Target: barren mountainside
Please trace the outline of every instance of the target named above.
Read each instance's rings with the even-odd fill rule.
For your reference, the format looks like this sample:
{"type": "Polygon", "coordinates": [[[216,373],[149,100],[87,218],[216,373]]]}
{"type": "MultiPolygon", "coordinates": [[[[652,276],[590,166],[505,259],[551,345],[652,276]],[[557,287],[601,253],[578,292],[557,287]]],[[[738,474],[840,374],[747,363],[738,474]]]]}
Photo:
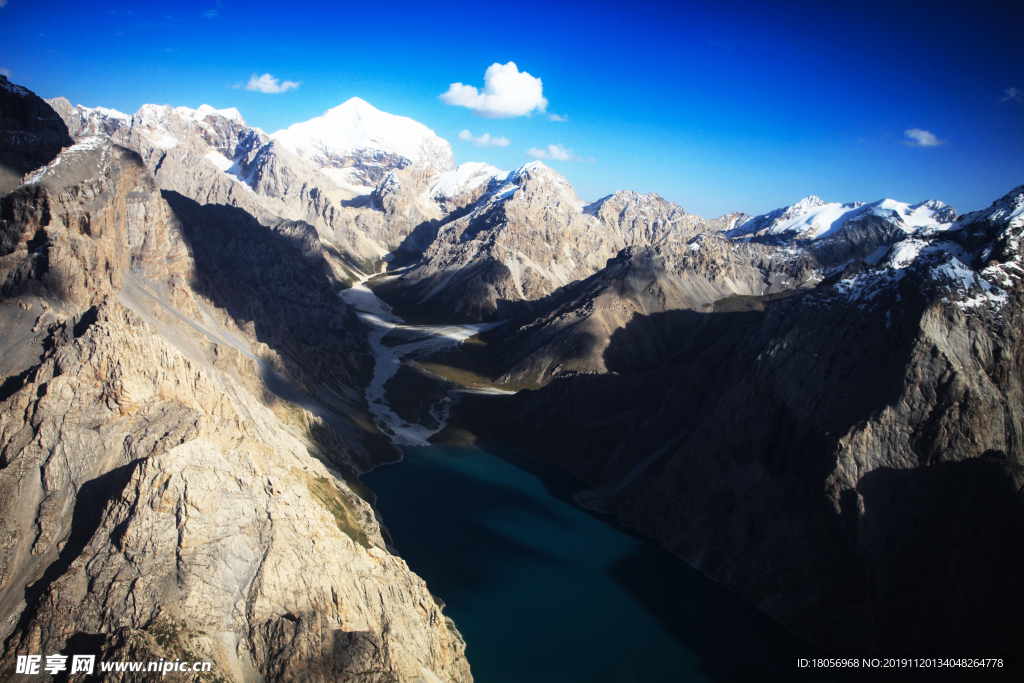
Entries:
{"type": "MultiPolygon", "coordinates": [[[[1017,574],[1022,563],[1024,460],[1024,360],[1022,343],[1024,292],[1019,238],[1024,227],[1024,185],[981,212],[963,217],[947,229],[897,241],[875,265],[856,260],[806,293],[738,308],[725,297],[703,311],[638,311],[612,334],[601,360],[617,374],[578,374],[550,380],[543,389],[507,397],[468,397],[463,411],[481,421],[510,415],[499,433],[567,467],[591,486],[578,500],[648,534],[803,635],[837,652],[918,653],[935,649],[950,653],[1012,652],[1022,633],[1017,615],[1024,602],[1017,574]],[[660,326],[668,352],[636,354],[636,341],[660,326]]],[[[561,317],[586,315],[586,300],[577,311],[562,310],[561,317]]]]}
{"type": "Polygon", "coordinates": [[[89,649],[108,659],[210,659],[225,681],[472,681],[462,637],[422,580],[397,556],[358,476],[397,455],[366,392],[375,383],[399,421],[429,420],[439,442],[495,438],[568,469],[587,485],[575,499],[651,537],[813,643],[836,655],[1005,656],[1019,649],[1024,601],[1024,316],[1024,184],[979,212],[962,215],[938,200],[832,203],[813,196],[763,215],[704,219],[657,195],[622,191],[587,204],[560,173],[536,160],[509,172],[475,161],[456,166],[450,145],[421,123],[380,111],[358,98],[271,135],[247,124],[238,110],[145,105],[132,115],[37,96],[0,78],[0,678],[11,673],[18,654],[89,649]],[[380,357],[399,370],[385,383],[375,374],[380,357]],[[374,295],[416,324],[401,326],[374,295]],[[474,388],[432,374],[428,363],[474,388]]]}
{"type": "Polygon", "coordinates": [[[4,379],[0,393],[0,598],[3,678],[12,676],[18,654],[88,650],[104,659],[151,661],[177,658],[212,661],[220,680],[471,681],[463,641],[418,576],[388,551],[373,509],[358,495],[354,477],[370,456],[358,390],[365,339],[350,310],[333,295],[328,266],[306,233],[216,213],[175,193],[162,193],[143,158],[102,136],[86,136],[33,173],[22,186],[0,199],[0,364],[4,379]],[[302,389],[330,394],[334,411],[323,411],[302,389]],[[330,368],[306,364],[319,356],[330,368]],[[222,266],[229,254],[235,273],[222,266]]]}

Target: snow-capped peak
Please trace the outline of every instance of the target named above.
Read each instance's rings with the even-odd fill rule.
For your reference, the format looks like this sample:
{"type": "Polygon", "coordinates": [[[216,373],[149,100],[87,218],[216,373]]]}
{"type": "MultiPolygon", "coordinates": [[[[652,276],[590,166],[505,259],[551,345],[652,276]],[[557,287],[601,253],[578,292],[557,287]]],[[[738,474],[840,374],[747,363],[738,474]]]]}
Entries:
{"type": "Polygon", "coordinates": [[[989,208],[964,215],[957,220],[957,227],[977,222],[984,221],[995,223],[1006,222],[1012,227],[1024,227],[1024,185],[1020,185],[993,203],[989,208]]]}
{"type": "Polygon", "coordinates": [[[814,195],[806,197],[788,208],[790,211],[799,213],[805,211],[818,207],[824,206],[826,203],[818,197],[814,195]]]}
{"type": "Polygon", "coordinates": [[[393,154],[406,159],[408,164],[427,163],[444,172],[455,168],[450,145],[425,126],[409,118],[382,112],[360,98],[354,97],[308,122],[297,123],[270,136],[290,151],[321,166],[340,168],[346,167],[345,158],[356,156],[363,152],[393,154]]]}
{"type": "Polygon", "coordinates": [[[86,119],[94,114],[104,117],[119,120],[125,123],[130,122],[132,117],[129,115],[114,109],[99,106],[91,108],[80,105],[76,106],[86,119]]]}
{"type": "Polygon", "coordinates": [[[493,191],[493,201],[512,198],[522,188],[529,196],[533,196],[545,203],[557,203],[552,200],[560,199],[578,212],[582,212],[585,204],[579,199],[571,185],[561,174],[547,166],[538,160],[529,162],[510,173],[493,191]]]}
{"type": "Polygon", "coordinates": [[[198,121],[204,120],[207,116],[214,115],[245,125],[245,122],[237,108],[229,108],[218,110],[207,104],[203,104],[199,108],[194,110],[190,108],[182,106],[173,110],[183,118],[198,121]]]}
{"type": "Polygon", "coordinates": [[[542,169],[549,169],[541,160],[536,160],[527,163],[513,171],[509,176],[509,180],[515,179],[523,175],[527,175],[532,172],[542,169]]]}
{"type": "Polygon", "coordinates": [[[829,236],[841,230],[849,221],[868,215],[872,215],[893,220],[908,233],[918,229],[940,230],[948,228],[956,218],[955,210],[940,201],[929,200],[912,205],[890,199],[884,199],[871,203],[855,202],[843,204],[836,202],[826,202],[815,196],[810,196],[793,205],[781,208],[764,215],[744,218],[726,233],[731,237],[740,237],[754,235],[789,235],[803,239],[816,239],[829,236]]]}

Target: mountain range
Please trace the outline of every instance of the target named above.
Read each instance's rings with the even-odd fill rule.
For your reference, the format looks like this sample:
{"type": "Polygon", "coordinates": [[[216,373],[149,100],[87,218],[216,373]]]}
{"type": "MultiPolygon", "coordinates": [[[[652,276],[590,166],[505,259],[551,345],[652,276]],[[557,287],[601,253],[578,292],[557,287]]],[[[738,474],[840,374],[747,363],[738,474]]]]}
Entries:
{"type": "Polygon", "coordinates": [[[656,194],[621,191],[593,202],[582,201],[560,173],[536,160],[508,173],[483,163],[455,164],[450,145],[419,122],[381,112],[358,98],[271,135],[246,123],[238,110],[145,105],[132,115],[40,97],[0,76],[0,486],[3,514],[0,554],[1,673],[11,673],[18,654],[84,645],[123,659],[207,658],[236,680],[472,681],[461,636],[421,580],[396,556],[358,475],[399,455],[375,423],[364,392],[374,372],[367,332],[338,292],[365,283],[405,319],[434,323],[495,323],[470,346],[415,361],[470,371],[493,389],[525,389],[513,394],[466,394],[437,441],[495,437],[567,469],[588,485],[576,500],[651,537],[801,635],[835,653],[975,655],[1012,652],[1021,638],[1024,456],[1024,290],[1019,238],[1024,230],[1024,184],[965,216],[938,200],[836,204],[813,196],[761,216],[698,217],[656,194]]]}

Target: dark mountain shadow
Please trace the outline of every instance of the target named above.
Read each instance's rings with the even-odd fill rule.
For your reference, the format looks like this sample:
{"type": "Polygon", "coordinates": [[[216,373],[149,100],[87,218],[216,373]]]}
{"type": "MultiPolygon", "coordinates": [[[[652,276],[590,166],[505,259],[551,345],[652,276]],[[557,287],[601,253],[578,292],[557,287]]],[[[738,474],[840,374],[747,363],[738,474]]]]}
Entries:
{"type": "Polygon", "coordinates": [[[978,458],[956,462],[942,462],[908,471],[882,467],[863,476],[855,489],[863,499],[863,512],[856,525],[862,544],[879,545],[884,538],[887,554],[873,553],[866,559],[875,564],[869,569],[879,579],[869,586],[869,599],[889,606],[890,618],[880,623],[879,643],[902,641],[909,651],[940,656],[1007,657],[1019,673],[1024,667],[1018,657],[1024,626],[1018,616],[1024,612],[1024,590],[1019,579],[1024,571],[1024,498],[1020,489],[1024,468],[1000,451],[989,451],[978,458]]]}
{"type": "Polygon", "coordinates": [[[292,360],[317,363],[312,351],[327,354],[335,368],[325,368],[327,377],[341,384],[349,383],[357,368],[345,351],[361,350],[361,340],[354,316],[337,296],[331,280],[333,273],[325,258],[309,248],[309,241],[315,237],[306,233],[293,222],[287,225],[292,230],[278,230],[264,225],[242,209],[225,205],[202,205],[176,192],[164,190],[162,194],[180,221],[196,265],[195,290],[229,313],[241,328],[252,324],[257,338],[292,360]],[[340,351],[330,352],[332,345],[340,351]]]}
{"type": "MultiPolygon", "coordinates": [[[[701,659],[705,673],[712,681],[822,681],[821,672],[796,666],[798,659],[829,657],[827,653],[811,643],[800,640],[783,626],[735,593],[708,578],[676,556],[645,538],[636,551],[619,559],[608,570],[609,575],[645,610],[660,621],[673,637],[701,659]]],[[[828,673],[831,681],[869,681],[858,669],[837,669],[828,673]]]]}
{"type": "Polygon", "coordinates": [[[0,198],[20,186],[23,175],[50,162],[65,148],[74,144],[64,121],[44,100],[28,90],[9,83],[5,75],[0,75],[0,198]]]}
{"type": "MultiPolygon", "coordinates": [[[[1021,467],[993,453],[951,464],[924,457],[922,466],[901,470],[878,468],[833,502],[827,482],[835,471],[838,440],[886,406],[898,406],[925,313],[934,303],[909,280],[871,309],[803,304],[800,297],[760,303],[764,310],[678,311],[636,318],[614,334],[604,359],[618,374],[561,376],[538,390],[507,397],[466,396],[458,411],[467,428],[568,468],[591,488],[576,499],[617,516],[644,534],[666,541],[682,557],[697,558],[705,572],[752,599],[769,601],[796,631],[840,655],[1002,656],[1024,631],[1018,620],[1024,594],[1017,578],[1024,563],[1024,511],[1020,498],[1021,467]]],[[[924,432],[915,440],[938,438],[924,432]]]]}
{"type": "Polygon", "coordinates": [[[392,269],[414,264],[419,261],[423,253],[435,240],[442,226],[458,219],[470,213],[476,205],[472,203],[466,206],[456,209],[443,218],[424,221],[417,225],[403,240],[394,252],[388,267],[392,269]]]}
{"type": "MultiPolygon", "coordinates": [[[[491,293],[505,287],[511,280],[511,273],[505,264],[495,259],[486,259],[470,263],[460,270],[460,283],[455,291],[442,289],[451,275],[450,271],[439,272],[422,278],[411,284],[399,279],[376,285],[369,283],[377,295],[394,309],[397,314],[412,322],[443,324],[468,324],[499,321],[528,322],[539,314],[561,304],[582,292],[597,278],[608,277],[604,269],[587,278],[572,282],[536,299],[499,298],[490,303],[491,293]],[[425,299],[423,294],[442,287],[438,295],[425,299]]],[[[611,266],[621,261],[620,256],[608,260],[607,265],[611,266]]],[[[420,256],[405,261],[406,265],[416,263],[420,256]]]]}
{"type": "Polygon", "coordinates": [[[635,316],[627,325],[615,330],[603,354],[604,363],[610,372],[621,374],[631,374],[650,371],[666,366],[675,366],[692,362],[713,345],[721,342],[723,338],[753,332],[762,321],[764,311],[752,310],[697,312],[693,310],[672,310],[661,313],[635,316]]]}
{"type": "MultiPolygon", "coordinates": [[[[229,314],[240,328],[252,330],[256,338],[278,353],[285,363],[285,373],[297,388],[337,412],[348,414],[361,409],[362,395],[359,388],[370,380],[373,361],[367,352],[363,329],[352,309],[339,298],[335,290],[334,273],[324,255],[314,228],[301,221],[286,221],[270,228],[240,208],[223,205],[202,205],[178,193],[165,190],[161,193],[177,216],[195,262],[195,291],[229,314]]],[[[368,448],[378,450],[376,441],[384,438],[349,424],[332,423],[345,434],[358,436],[368,448]]]]}

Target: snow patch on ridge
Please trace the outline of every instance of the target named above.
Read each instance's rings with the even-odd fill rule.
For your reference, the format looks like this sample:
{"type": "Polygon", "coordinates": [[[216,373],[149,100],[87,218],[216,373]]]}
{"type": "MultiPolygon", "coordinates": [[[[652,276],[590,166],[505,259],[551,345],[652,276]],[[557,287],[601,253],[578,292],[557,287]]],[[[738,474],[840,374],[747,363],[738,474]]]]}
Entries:
{"type": "Polygon", "coordinates": [[[60,165],[64,158],[77,154],[102,148],[108,141],[107,137],[98,135],[85,137],[73,146],[64,149],[57,157],[47,164],[33,171],[31,175],[24,181],[23,185],[33,185],[38,183],[51,171],[60,165]]]}
{"type": "Polygon", "coordinates": [[[227,158],[221,153],[215,150],[210,150],[203,156],[216,166],[220,170],[225,172],[233,166],[234,162],[227,158]]]}
{"type": "Polygon", "coordinates": [[[118,120],[125,124],[130,123],[132,117],[129,115],[114,109],[99,106],[91,108],[81,105],[77,105],[78,110],[88,119],[95,115],[118,120]]]}
{"type": "Polygon", "coordinates": [[[444,174],[428,189],[428,196],[434,199],[449,198],[456,198],[459,194],[471,192],[494,180],[507,177],[508,173],[488,164],[480,162],[468,162],[460,165],[456,170],[444,174]]]}
{"type": "Polygon", "coordinates": [[[867,269],[842,279],[834,285],[835,290],[855,302],[865,304],[903,279],[912,269],[948,291],[947,300],[963,310],[986,308],[997,314],[1008,300],[1008,292],[990,280],[994,279],[988,269],[979,274],[968,265],[970,258],[959,245],[951,242],[930,242],[915,237],[895,243],[889,250],[884,260],[875,268],[867,269]]]}

